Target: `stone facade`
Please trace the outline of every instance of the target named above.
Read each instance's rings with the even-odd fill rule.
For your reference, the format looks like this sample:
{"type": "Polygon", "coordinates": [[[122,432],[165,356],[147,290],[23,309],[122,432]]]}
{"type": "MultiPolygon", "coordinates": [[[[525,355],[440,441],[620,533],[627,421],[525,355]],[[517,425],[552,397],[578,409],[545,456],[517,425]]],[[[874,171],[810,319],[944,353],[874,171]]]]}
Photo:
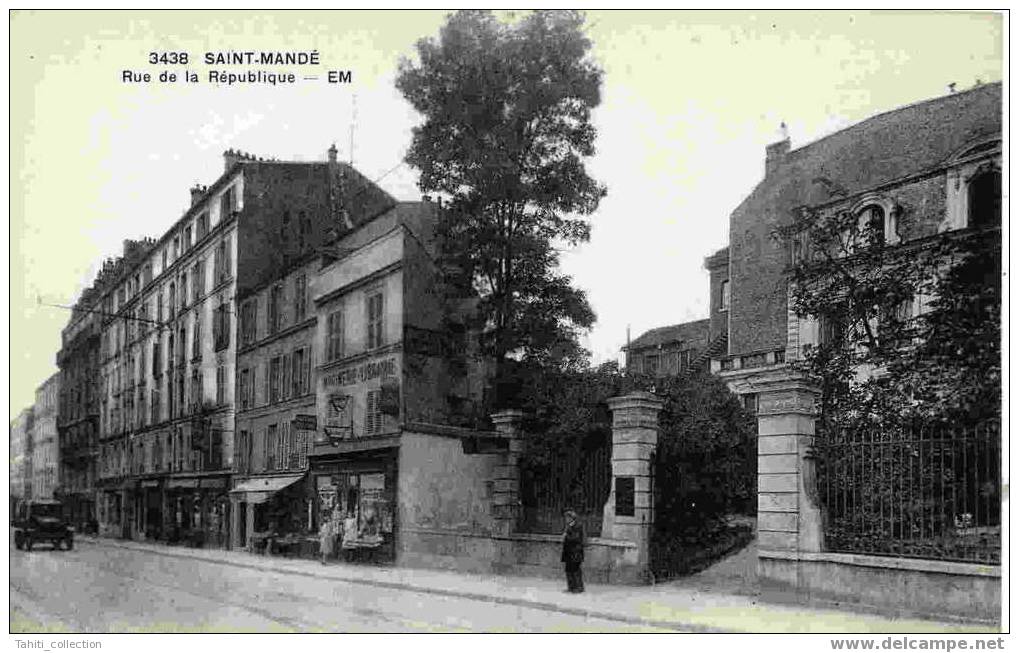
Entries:
{"type": "Polygon", "coordinates": [[[99,293],[96,287],[91,287],[83,293],[62,333],[62,346],[57,356],[61,379],[57,418],[61,481],[58,493],[73,524],[81,530],[88,530],[96,516],[96,487],[99,427],[99,409],[100,317],[92,311],[99,293]]]}
{"type": "Polygon", "coordinates": [[[11,422],[9,428],[10,468],[10,494],[12,498],[32,499],[32,460],[34,415],[33,408],[29,407],[21,411],[11,422]]]}
{"type": "MultiPolygon", "coordinates": [[[[713,358],[712,370],[721,373],[734,387],[740,379],[773,370],[748,370],[776,365],[801,356],[803,346],[816,343],[816,327],[790,314],[787,275],[793,258],[789,242],[774,235],[805,206],[820,211],[862,211],[871,206],[881,206],[886,216],[886,240],[891,244],[910,242],[942,231],[967,227],[966,183],[980,170],[1001,168],[1001,84],[990,84],[900,108],[876,116],[794,150],[786,140],[769,149],[765,177],[730,215],[730,242],[727,249],[730,302],[727,331],[728,353],[713,358]]],[[[712,276],[712,307],[716,300],[716,277],[722,277],[720,252],[705,262],[712,276]]]]}
{"type": "Polygon", "coordinates": [[[32,490],[32,499],[53,499],[60,483],[59,442],[57,427],[57,414],[60,385],[60,374],[53,374],[37,388],[33,407],[34,419],[31,474],[32,490]]]}

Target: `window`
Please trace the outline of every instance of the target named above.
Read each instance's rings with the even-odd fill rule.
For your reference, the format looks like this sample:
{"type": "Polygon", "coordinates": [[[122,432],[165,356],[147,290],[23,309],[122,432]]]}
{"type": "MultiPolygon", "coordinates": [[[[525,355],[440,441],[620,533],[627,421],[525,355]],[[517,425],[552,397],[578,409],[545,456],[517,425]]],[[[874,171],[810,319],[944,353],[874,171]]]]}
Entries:
{"type": "Polygon", "coordinates": [[[163,294],[161,290],[160,290],[155,301],[156,301],[156,309],[155,311],[157,322],[163,323],[163,294]]]}
{"type": "Polygon", "coordinates": [[[206,236],[209,232],[209,216],[208,212],[204,212],[197,218],[197,239],[200,240],[206,236]]]}
{"type": "Polygon", "coordinates": [[[968,197],[968,225],[974,228],[986,228],[1001,227],[1001,172],[994,170],[990,170],[978,174],[970,181],[967,189],[968,197]]]}
{"type": "Polygon", "coordinates": [[[268,403],[276,403],[280,401],[281,389],[281,380],[282,364],[281,357],[274,357],[269,361],[268,388],[268,403]]]}
{"type": "Polygon", "coordinates": [[[232,272],[230,253],[229,235],[219,243],[215,255],[214,261],[215,273],[215,283],[220,284],[231,278],[232,272]]]}
{"type": "Polygon", "coordinates": [[[344,354],[343,349],[344,332],[343,327],[343,314],[342,310],[338,310],[329,314],[327,326],[327,361],[334,361],[342,358],[344,354]]]}
{"type": "Polygon", "coordinates": [[[222,193],[220,200],[220,221],[222,222],[228,219],[232,214],[236,207],[236,192],[234,186],[230,186],[222,193]]]}
{"type": "Polygon", "coordinates": [[[306,275],[302,273],[295,279],[294,306],[294,319],[295,323],[303,321],[306,316],[306,307],[307,279],[306,275]]]}
{"type": "Polygon", "coordinates": [[[176,401],[175,408],[176,406],[175,415],[179,417],[185,415],[185,377],[182,369],[177,375],[177,388],[175,393],[176,401]]]}
{"type": "Polygon", "coordinates": [[[207,469],[212,470],[217,470],[223,468],[223,453],[222,449],[223,435],[222,429],[218,428],[211,428],[209,434],[209,440],[207,464],[207,469]]]}
{"type": "Polygon", "coordinates": [[[692,355],[692,350],[687,349],[679,352],[678,360],[678,364],[677,371],[682,371],[687,369],[690,367],[692,355]]]}
{"type": "Polygon", "coordinates": [[[374,349],[383,345],[383,334],[384,330],[383,319],[383,313],[384,307],[383,300],[383,296],[381,292],[373,292],[368,294],[366,299],[367,327],[367,349],[374,349]]]}
{"type": "Polygon", "coordinates": [[[152,371],[153,377],[158,379],[162,374],[161,343],[157,340],[152,347],[152,371]]]}
{"type": "Polygon", "coordinates": [[[750,393],[742,395],[743,407],[750,415],[756,415],[758,411],[758,395],[755,393],[750,393]]]}
{"type": "Polygon", "coordinates": [[[201,357],[202,349],[202,311],[199,310],[195,312],[192,340],[192,358],[198,361],[201,357]]]}
{"type": "Polygon", "coordinates": [[[216,403],[222,405],[226,403],[226,389],[227,381],[226,366],[221,364],[217,367],[216,374],[216,403]]]}
{"type": "Polygon", "coordinates": [[[187,271],[183,271],[181,275],[180,286],[180,294],[181,302],[180,307],[182,311],[188,306],[188,280],[187,271]]]}
{"type": "Polygon", "coordinates": [[[175,284],[171,283],[169,286],[169,294],[168,313],[168,317],[172,319],[174,315],[174,313],[176,306],[176,291],[175,284]]]}
{"type": "Polygon", "coordinates": [[[214,316],[214,342],[215,350],[218,351],[228,348],[230,341],[230,315],[227,304],[223,302],[216,308],[214,316]]]}
{"type": "Polygon", "coordinates": [[[659,357],[656,353],[655,355],[644,355],[644,373],[651,374],[657,374],[659,367],[659,357]]]}
{"type": "Polygon", "coordinates": [[[866,206],[859,214],[859,226],[863,233],[864,242],[874,245],[883,245],[886,240],[885,211],[881,206],[875,205],[866,206]]]}
{"type": "Polygon", "coordinates": [[[175,236],[173,240],[173,256],[174,260],[178,259],[180,255],[181,251],[180,246],[180,236],[175,236]]]}
{"type": "Polygon", "coordinates": [[[292,385],[292,396],[298,397],[307,394],[310,390],[310,350],[306,347],[295,350],[291,358],[292,372],[291,371],[292,385]]]}
{"type": "Polygon", "coordinates": [[[253,298],[242,305],[241,312],[241,339],[243,345],[249,345],[255,342],[256,338],[257,300],[253,298]]]}
{"type": "Polygon", "coordinates": [[[267,311],[267,335],[275,334],[280,328],[280,313],[282,294],[282,285],[276,284],[270,290],[267,311]]]}
{"type": "Polygon", "coordinates": [[[178,340],[176,364],[179,366],[184,366],[186,359],[186,345],[187,341],[186,336],[186,326],[182,325],[179,331],[179,336],[178,340]]]}
{"type": "Polygon", "coordinates": [[[198,412],[201,407],[203,393],[201,372],[198,366],[192,368],[191,387],[191,394],[190,401],[192,414],[198,412]]]}
{"type": "Polygon", "coordinates": [[[776,350],[774,353],[774,361],[776,364],[785,363],[785,349],[781,350],[776,350]]]}
{"type": "Polygon", "coordinates": [[[288,400],[292,395],[292,378],[290,362],[291,356],[285,354],[281,356],[281,371],[280,396],[281,400],[288,400]]]}
{"type": "Polygon", "coordinates": [[[835,345],[843,340],[845,328],[841,321],[832,317],[822,316],[820,320],[819,338],[821,345],[835,345]]]}
{"type": "Polygon", "coordinates": [[[183,243],[183,248],[185,252],[190,249],[192,237],[192,228],[189,224],[184,230],[183,243]]]}
{"type": "Polygon", "coordinates": [[[162,252],[162,263],[161,272],[165,272],[168,266],[168,250],[164,249],[162,252]]]}
{"type": "Polygon", "coordinates": [[[192,281],[193,285],[192,290],[193,301],[197,302],[204,294],[205,290],[205,268],[204,261],[197,261],[193,267],[192,272],[192,281]]]}
{"type": "Polygon", "coordinates": [[[240,373],[239,378],[240,409],[248,409],[253,407],[253,387],[251,370],[247,369],[243,369],[240,373]]]}
{"type": "Polygon", "coordinates": [[[729,358],[720,360],[720,368],[722,371],[733,370],[733,359],[729,358]]]}
{"type": "Polygon", "coordinates": [[[265,441],[266,461],[266,470],[275,470],[277,461],[277,452],[278,428],[276,424],[268,425],[265,441]]]}
{"type": "Polygon", "coordinates": [[[365,422],[365,435],[382,433],[381,395],[381,390],[369,390],[367,396],[365,422]]]}
{"type": "Polygon", "coordinates": [[[720,311],[728,311],[730,307],[731,295],[729,280],[722,280],[720,287],[720,311]]]}
{"type": "Polygon", "coordinates": [[[250,435],[247,430],[241,430],[238,434],[236,442],[237,458],[237,468],[242,473],[250,473],[250,453],[248,448],[250,435]]]}

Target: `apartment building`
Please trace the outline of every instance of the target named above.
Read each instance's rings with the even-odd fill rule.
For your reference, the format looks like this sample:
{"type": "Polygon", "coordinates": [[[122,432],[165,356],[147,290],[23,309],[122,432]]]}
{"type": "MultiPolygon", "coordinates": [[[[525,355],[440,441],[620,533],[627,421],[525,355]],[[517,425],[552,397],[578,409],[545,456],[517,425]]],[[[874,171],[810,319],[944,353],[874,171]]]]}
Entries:
{"type": "Polygon", "coordinates": [[[328,162],[287,162],[263,159],[231,150],[224,153],[224,173],[210,185],[191,188],[189,209],[158,240],[127,244],[102,295],[99,485],[99,521],[102,532],[122,537],[182,541],[205,546],[228,546],[230,521],[229,480],[233,470],[237,347],[237,296],[256,288],[277,273],[283,262],[312,249],[360,215],[383,210],[392,200],[346,164],[337,163],[335,147],[330,149],[328,162]]]}

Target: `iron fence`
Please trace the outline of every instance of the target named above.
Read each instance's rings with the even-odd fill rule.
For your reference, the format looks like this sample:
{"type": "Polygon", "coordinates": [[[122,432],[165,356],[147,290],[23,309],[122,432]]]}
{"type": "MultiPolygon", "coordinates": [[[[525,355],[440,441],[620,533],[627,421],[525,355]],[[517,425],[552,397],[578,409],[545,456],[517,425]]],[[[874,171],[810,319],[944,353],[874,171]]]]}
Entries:
{"type": "Polygon", "coordinates": [[[559,441],[541,451],[528,451],[521,462],[521,509],[518,527],[521,532],[561,534],[565,526],[563,514],[568,507],[576,511],[588,537],[597,537],[601,534],[604,506],[609,494],[612,476],[611,467],[611,442],[609,437],[600,434],[593,436],[580,436],[559,441]]]}
{"type": "Polygon", "coordinates": [[[918,424],[896,429],[851,429],[820,425],[816,445],[819,497],[824,507],[825,544],[828,551],[1000,564],[1001,541],[1000,498],[1001,479],[1000,424],[996,419],[968,426],[945,424],[918,424]]]}

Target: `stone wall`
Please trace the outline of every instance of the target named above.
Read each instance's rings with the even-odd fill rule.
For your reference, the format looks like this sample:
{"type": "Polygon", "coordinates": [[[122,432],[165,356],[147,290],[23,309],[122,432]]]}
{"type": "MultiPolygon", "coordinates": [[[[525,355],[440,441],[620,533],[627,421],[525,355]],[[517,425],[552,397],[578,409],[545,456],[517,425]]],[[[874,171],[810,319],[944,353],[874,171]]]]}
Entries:
{"type": "Polygon", "coordinates": [[[849,554],[822,553],[781,556],[773,553],[761,558],[759,570],[767,582],[763,584],[762,593],[765,598],[791,593],[802,600],[849,602],[878,609],[899,616],[921,615],[939,619],[949,616],[992,622],[999,621],[1001,614],[1001,568],[973,564],[849,554]]]}
{"type": "Polygon", "coordinates": [[[417,529],[433,529],[486,535],[492,532],[491,502],[494,491],[494,470],[500,454],[465,454],[459,436],[404,431],[401,437],[398,470],[399,531],[404,534],[417,529]]]}

